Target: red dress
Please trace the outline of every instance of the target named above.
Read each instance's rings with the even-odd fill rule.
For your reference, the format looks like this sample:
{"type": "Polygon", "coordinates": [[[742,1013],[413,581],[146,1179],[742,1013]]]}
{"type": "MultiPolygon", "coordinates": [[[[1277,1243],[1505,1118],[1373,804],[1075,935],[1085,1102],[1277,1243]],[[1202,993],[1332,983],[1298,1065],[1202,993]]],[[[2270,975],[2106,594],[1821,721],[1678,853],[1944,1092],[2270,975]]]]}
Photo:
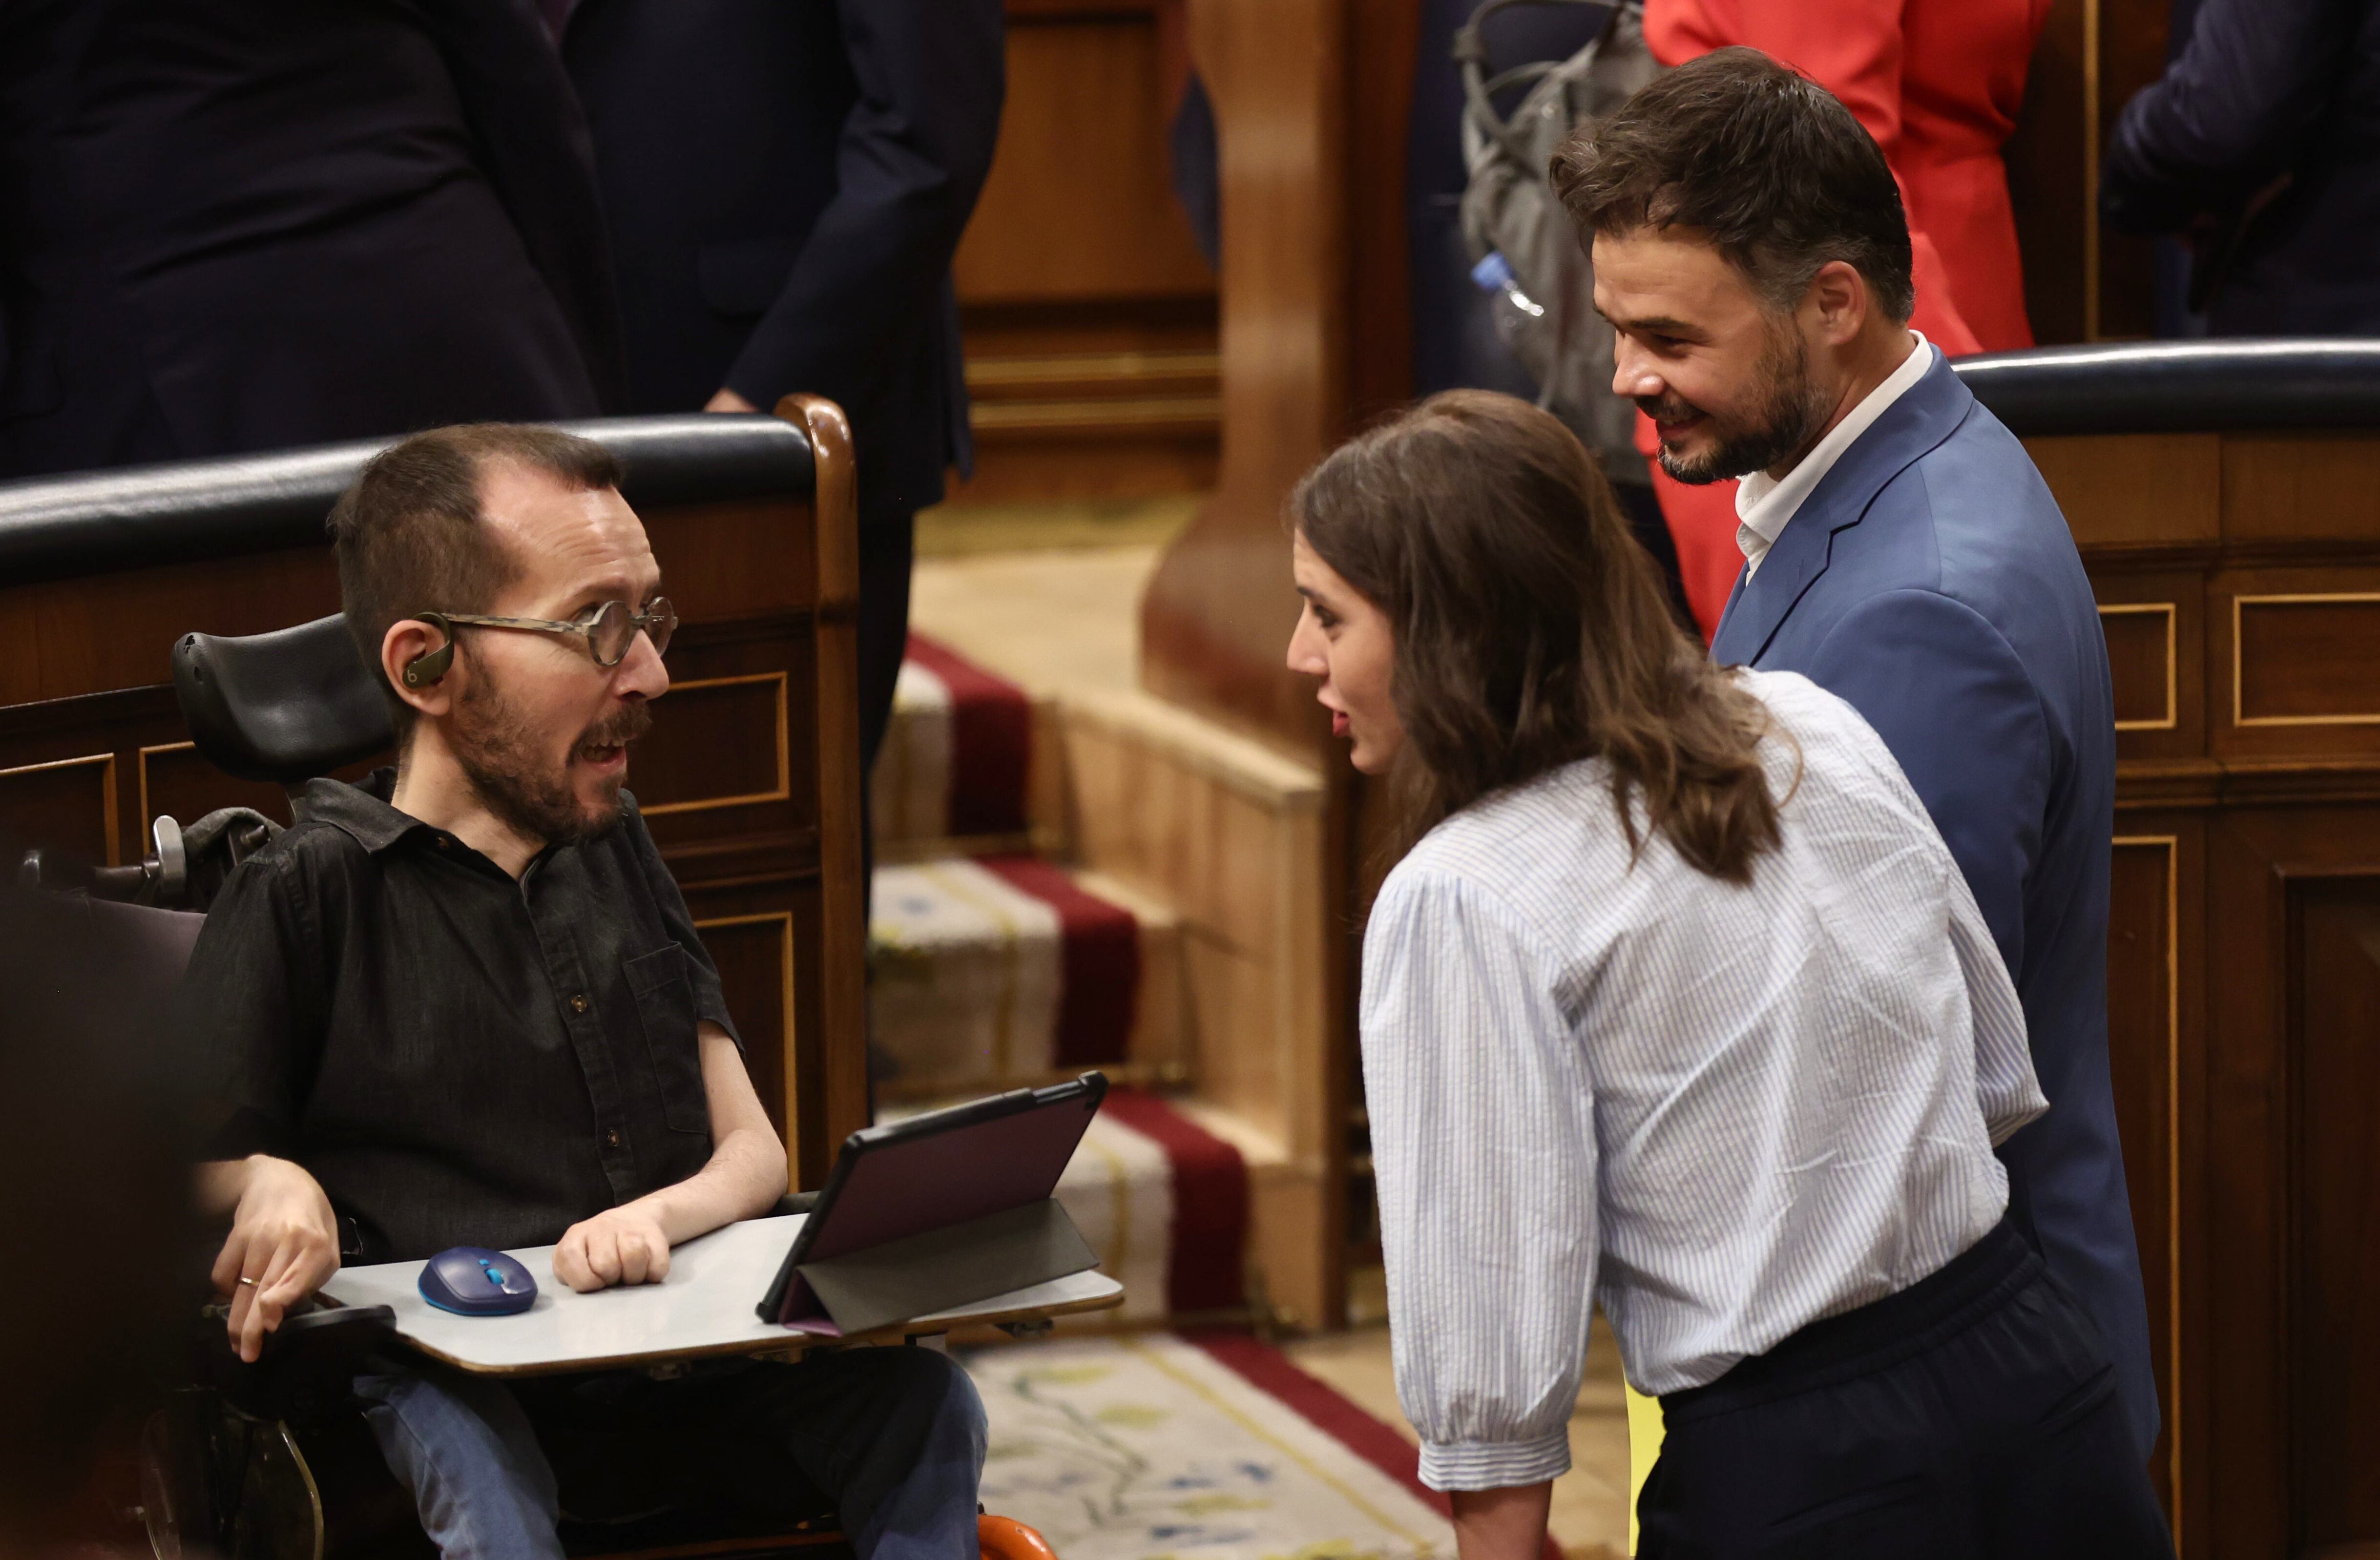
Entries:
{"type": "MultiPolygon", "coordinates": [[[[1949,355],[2031,346],[2015,226],[2000,150],[2014,126],[2034,43],[2047,17],[2048,0],[1647,0],[1644,34],[1656,58],[1671,67],[1729,44],[1749,44],[1803,71],[1840,97],[1882,147],[1900,187],[1911,227],[1916,302],[1911,324],[1949,355]]],[[[1670,480],[1655,465],[1654,485],[1674,536],[1689,599],[1707,639],[1741,566],[1731,481],[1693,489],[1670,480]]],[[[1656,450],[1650,423],[1639,417],[1639,448],[1656,450]]]]}

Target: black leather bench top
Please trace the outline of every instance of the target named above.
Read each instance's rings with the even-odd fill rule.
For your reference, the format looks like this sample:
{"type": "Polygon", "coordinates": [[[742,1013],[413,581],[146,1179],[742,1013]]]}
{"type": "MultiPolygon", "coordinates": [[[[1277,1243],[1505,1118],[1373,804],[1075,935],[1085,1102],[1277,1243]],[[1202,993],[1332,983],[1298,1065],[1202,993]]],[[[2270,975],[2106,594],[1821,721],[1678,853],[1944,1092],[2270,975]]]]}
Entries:
{"type": "MultiPolygon", "coordinates": [[[[17,584],[323,543],[328,510],[370,455],[396,441],[388,439],[249,455],[0,482],[0,583],[17,584]]],[[[633,505],[662,506],[812,491],[814,477],[810,448],[803,430],[768,415],[696,415],[600,419],[557,425],[607,445],[627,466],[624,493],[633,505]]]]}
{"type": "Polygon", "coordinates": [[[2380,339],[2238,339],[2217,341],[2111,343],[1981,355],[1953,361],[1961,379],[2004,423],[2020,435],[2209,432],[2249,429],[2380,428],[2380,339]]]}

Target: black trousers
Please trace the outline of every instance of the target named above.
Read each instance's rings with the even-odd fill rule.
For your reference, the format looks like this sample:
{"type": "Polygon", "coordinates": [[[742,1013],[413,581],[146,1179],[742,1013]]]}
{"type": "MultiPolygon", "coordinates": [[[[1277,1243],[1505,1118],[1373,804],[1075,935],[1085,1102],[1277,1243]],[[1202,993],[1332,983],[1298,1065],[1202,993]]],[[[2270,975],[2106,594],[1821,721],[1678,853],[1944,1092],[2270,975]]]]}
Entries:
{"type": "Polygon", "coordinates": [[[2022,1235],[2005,1222],[1942,1269],[1910,1288],[1853,1312],[1813,1324],[1707,1385],[1662,1397],[1666,1439],[1639,1499],[1640,1560],[2172,1560],[2173,1544],[2117,1399],[2115,1375],[2096,1331],[2022,1235]]]}
{"type": "Polygon", "coordinates": [[[640,1530],[631,1546],[753,1530],[821,1514],[837,1513],[856,1554],[904,1560],[973,1560],[977,1493],[987,1434],[981,1405],[965,1372],[938,1350],[882,1347],[819,1353],[793,1365],[738,1359],[694,1361],[680,1377],[662,1380],[633,1371],[530,1379],[511,1387],[552,1471],[565,1522],[590,1535],[640,1530]]]}
{"type": "Polygon", "coordinates": [[[872,902],[872,773],[889,726],[899,672],[905,656],[914,559],[915,516],[907,513],[862,517],[859,531],[859,602],[856,625],[857,709],[860,732],[863,902],[872,902]]]}

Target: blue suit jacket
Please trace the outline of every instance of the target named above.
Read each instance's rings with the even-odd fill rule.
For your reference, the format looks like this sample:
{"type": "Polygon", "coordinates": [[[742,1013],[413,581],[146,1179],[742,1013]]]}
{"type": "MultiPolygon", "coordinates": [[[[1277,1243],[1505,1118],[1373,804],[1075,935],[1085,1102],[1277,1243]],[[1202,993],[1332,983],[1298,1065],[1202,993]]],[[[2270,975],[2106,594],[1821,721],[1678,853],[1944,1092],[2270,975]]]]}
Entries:
{"type": "Polygon", "coordinates": [[[2107,1043],[2106,978],[2115,759],[2110,673],[2092,590],[2060,510],[2018,440],[1970,393],[1937,354],[1934,366],[1844,453],[1783,529],[1755,576],[1738,580],[1712,647],[1718,662],[1798,671],[1852,703],[1888,743],[1962,868],[2019,990],[2048,1113],[2004,1144],[2012,1214],[2104,1333],[2143,1458],[2155,1443],[2159,1411],[2148,1350],[2146,1308],[2115,1120],[2107,1043]]]}

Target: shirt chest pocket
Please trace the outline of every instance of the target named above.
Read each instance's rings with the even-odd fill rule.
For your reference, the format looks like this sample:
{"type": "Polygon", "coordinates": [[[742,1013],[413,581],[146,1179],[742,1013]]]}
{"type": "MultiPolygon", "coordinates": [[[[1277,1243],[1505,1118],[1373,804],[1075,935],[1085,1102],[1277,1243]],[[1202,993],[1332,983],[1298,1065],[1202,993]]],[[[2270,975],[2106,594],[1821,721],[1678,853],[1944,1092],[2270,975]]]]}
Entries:
{"type": "Polygon", "coordinates": [[[659,1088],[665,1123],[672,1131],[708,1133],[710,1126],[706,1091],[702,1075],[695,997],[683,948],[674,942],[659,949],[625,961],[622,968],[635,1002],[659,1088]]]}

